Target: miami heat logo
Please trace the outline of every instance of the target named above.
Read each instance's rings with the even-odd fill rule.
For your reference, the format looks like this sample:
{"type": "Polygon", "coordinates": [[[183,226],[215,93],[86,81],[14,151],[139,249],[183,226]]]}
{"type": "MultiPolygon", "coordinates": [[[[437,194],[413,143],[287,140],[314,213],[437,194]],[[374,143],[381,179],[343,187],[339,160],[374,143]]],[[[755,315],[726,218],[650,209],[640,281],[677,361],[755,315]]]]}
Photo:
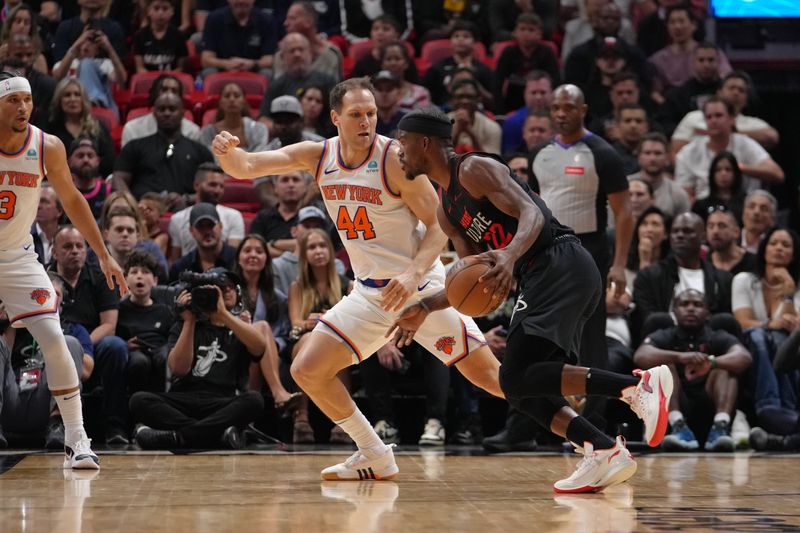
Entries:
{"type": "Polygon", "coordinates": [[[11,90],[11,85],[9,81],[7,79],[4,84],[4,90],[9,91],[11,90]]]}
{"type": "Polygon", "coordinates": [[[437,340],[435,344],[435,348],[440,351],[442,351],[448,355],[452,354],[453,348],[456,343],[453,336],[444,336],[437,340]]]}
{"type": "Polygon", "coordinates": [[[50,297],[50,291],[47,289],[36,289],[31,292],[30,298],[36,302],[40,305],[44,305],[50,297]]]}

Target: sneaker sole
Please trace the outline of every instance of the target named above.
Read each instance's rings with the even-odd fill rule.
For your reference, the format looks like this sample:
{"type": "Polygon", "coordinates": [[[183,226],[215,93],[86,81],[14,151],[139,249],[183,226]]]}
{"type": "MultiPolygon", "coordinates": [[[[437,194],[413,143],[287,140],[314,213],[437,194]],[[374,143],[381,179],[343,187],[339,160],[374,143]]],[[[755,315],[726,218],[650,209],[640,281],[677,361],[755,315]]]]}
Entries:
{"type": "Polygon", "coordinates": [[[71,464],[69,460],[65,460],[63,469],[93,470],[99,470],[101,466],[91,458],[88,457],[83,459],[76,461],[71,464]]]}
{"type": "Polygon", "coordinates": [[[713,445],[704,447],[706,451],[717,452],[732,452],[735,450],[736,444],[731,437],[727,436],[728,437],[720,437],[713,445]]]}
{"type": "Polygon", "coordinates": [[[666,433],[668,422],[668,407],[673,389],[672,377],[671,373],[667,367],[662,365],[661,367],[658,367],[659,395],[659,413],[654,433],[648,441],[649,447],[657,447],[662,441],[666,433]]]}
{"type": "Polygon", "coordinates": [[[570,489],[560,489],[553,485],[554,492],[562,494],[591,493],[595,493],[600,492],[609,487],[625,482],[633,476],[637,470],[637,465],[635,461],[622,466],[618,470],[614,471],[601,483],[595,486],[591,485],[570,489]]]}
{"type": "Polygon", "coordinates": [[[323,473],[321,475],[321,479],[327,481],[353,481],[357,482],[364,481],[389,481],[395,479],[399,473],[399,468],[397,471],[393,473],[386,475],[380,476],[372,474],[374,475],[374,477],[356,478],[343,478],[338,476],[338,474],[334,473],[327,474],[323,473]]]}
{"type": "Polygon", "coordinates": [[[419,446],[444,446],[445,442],[441,440],[425,440],[421,439],[418,443],[419,446]]]}

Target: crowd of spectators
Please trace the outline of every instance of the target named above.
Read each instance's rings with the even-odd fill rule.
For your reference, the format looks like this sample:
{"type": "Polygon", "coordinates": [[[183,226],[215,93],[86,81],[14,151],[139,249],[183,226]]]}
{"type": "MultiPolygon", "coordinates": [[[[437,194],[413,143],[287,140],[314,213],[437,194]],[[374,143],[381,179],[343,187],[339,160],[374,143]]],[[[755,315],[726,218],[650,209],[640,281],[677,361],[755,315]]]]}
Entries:
{"type": "MultiPolygon", "coordinates": [[[[482,151],[502,157],[519,180],[529,182],[562,222],[571,225],[612,287],[585,329],[581,362],[624,372],[668,363],[676,379],[664,449],[732,451],[738,446],[783,450],[800,448],[800,289],[800,240],[787,223],[795,199],[779,202],[774,193],[788,178],[771,154],[781,141],[780,132],[757,114],[758,91],[750,76],[704,38],[705,2],[672,0],[497,0],[437,1],[83,0],[60,2],[6,0],[0,13],[1,69],[28,77],[35,102],[30,122],[64,141],[75,183],[90,204],[112,255],[125,269],[131,292],[125,299],[109,289],[83,236],[70,225],[53,190],[45,186],[32,232],[37,252],[60,290],[63,326],[83,383],[94,439],[149,448],[240,446],[264,433],[299,442],[349,443],[347,435],[321,421],[286,369],[318,317],[348,293],[353,283],[348,261],[312,177],[297,171],[241,183],[218,168],[209,145],[223,129],[239,136],[241,149],[256,152],[335,135],[327,96],[332,87],[347,76],[370,76],[375,88],[378,134],[392,136],[407,111],[436,104],[452,117],[455,152],[482,151]],[[194,311],[191,290],[167,288],[186,271],[219,275],[217,308],[194,311]],[[554,95],[562,82],[579,88],[554,95]]],[[[373,424],[386,442],[417,441],[422,445],[480,443],[479,393],[424,353],[385,346],[361,368],[339,376],[354,394],[363,392],[373,424]],[[401,429],[391,392],[426,397],[416,435],[401,429]]],[[[0,319],[5,334],[0,342],[0,444],[36,439],[52,448],[63,444],[63,428],[39,381],[42,357],[24,330],[16,331],[0,319]]],[[[530,450],[547,437],[512,409],[501,432],[482,441],[489,451],[530,450]]],[[[636,438],[638,429],[612,405],[573,399],[598,426],[636,438]]],[[[494,354],[502,360],[512,300],[481,321],[494,354]]]]}

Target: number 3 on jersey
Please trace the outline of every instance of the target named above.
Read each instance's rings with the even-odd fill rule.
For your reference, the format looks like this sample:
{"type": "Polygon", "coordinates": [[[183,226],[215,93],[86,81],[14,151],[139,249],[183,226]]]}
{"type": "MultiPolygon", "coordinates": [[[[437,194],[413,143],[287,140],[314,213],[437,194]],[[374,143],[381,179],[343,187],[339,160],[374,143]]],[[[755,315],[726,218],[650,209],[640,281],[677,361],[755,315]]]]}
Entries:
{"type": "Polygon", "coordinates": [[[14,216],[16,200],[17,200],[16,194],[12,191],[0,191],[0,220],[8,220],[14,216]]]}
{"type": "Polygon", "coordinates": [[[348,240],[356,239],[359,237],[358,232],[363,232],[362,236],[364,240],[369,240],[375,238],[375,234],[373,225],[368,216],[365,206],[359,206],[356,211],[352,219],[346,206],[340,206],[337,216],[337,229],[346,232],[346,236],[348,240]]]}

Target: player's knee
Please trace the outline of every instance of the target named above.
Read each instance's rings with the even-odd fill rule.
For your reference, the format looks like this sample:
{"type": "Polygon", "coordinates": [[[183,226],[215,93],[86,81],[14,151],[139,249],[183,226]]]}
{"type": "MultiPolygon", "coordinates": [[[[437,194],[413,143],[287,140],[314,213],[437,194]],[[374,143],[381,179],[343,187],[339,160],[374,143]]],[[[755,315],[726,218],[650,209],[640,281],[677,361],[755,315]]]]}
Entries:
{"type": "Polygon", "coordinates": [[[525,389],[523,375],[512,367],[505,365],[500,365],[499,378],[500,387],[509,403],[515,405],[516,400],[525,396],[524,389],[525,389]]]}

